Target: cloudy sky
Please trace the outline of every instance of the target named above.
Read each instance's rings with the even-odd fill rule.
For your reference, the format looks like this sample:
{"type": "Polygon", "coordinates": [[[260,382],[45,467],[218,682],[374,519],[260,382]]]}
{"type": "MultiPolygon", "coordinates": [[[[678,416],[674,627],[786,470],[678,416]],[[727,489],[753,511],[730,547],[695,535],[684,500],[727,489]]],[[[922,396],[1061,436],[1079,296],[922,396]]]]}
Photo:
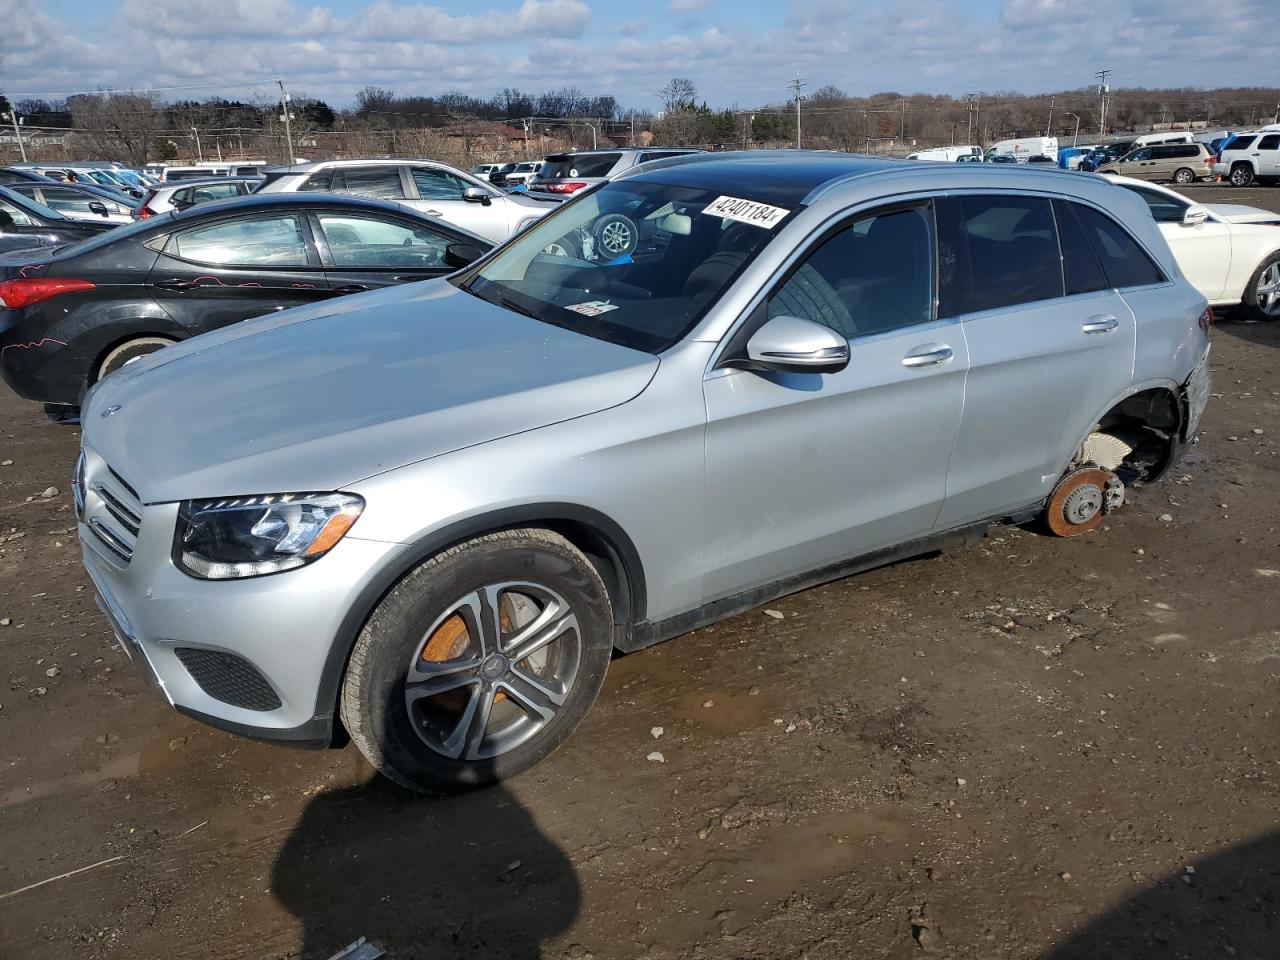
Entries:
{"type": "Polygon", "coordinates": [[[282,76],[293,90],[346,106],[361,87],[375,84],[402,93],[432,93],[452,89],[486,97],[508,85],[535,92],[570,84],[594,94],[612,94],[625,106],[653,107],[655,90],[671,75],[688,76],[712,106],[753,105],[786,99],[785,83],[799,70],[812,89],[831,83],[855,95],[888,90],[958,94],[973,90],[1031,92],[1082,87],[1104,66],[1115,70],[1113,83],[1126,86],[1280,86],[1280,63],[1266,38],[1276,36],[1276,0],[921,0],[438,0],[430,3],[360,0],[0,0],[0,90],[14,98],[116,88],[159,89],[165,97],[217,95],[242,98],[267,89],[243,84],[282,76]]]}

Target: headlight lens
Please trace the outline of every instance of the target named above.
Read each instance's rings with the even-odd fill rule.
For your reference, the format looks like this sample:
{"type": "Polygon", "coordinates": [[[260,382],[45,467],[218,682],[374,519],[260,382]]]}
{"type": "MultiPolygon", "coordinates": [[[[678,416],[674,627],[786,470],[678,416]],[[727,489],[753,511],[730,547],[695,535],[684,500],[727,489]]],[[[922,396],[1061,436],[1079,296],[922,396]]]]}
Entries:
{"type": "Polygon", "coordinates": [[[238,579],[280,572],[305,565],[324,555],[344,536],[361,513],[365,502],[359,496],[343,493],[283,494],[182,502],[179,512],[174,558],[185,572],[202,579],[238,579]]]}

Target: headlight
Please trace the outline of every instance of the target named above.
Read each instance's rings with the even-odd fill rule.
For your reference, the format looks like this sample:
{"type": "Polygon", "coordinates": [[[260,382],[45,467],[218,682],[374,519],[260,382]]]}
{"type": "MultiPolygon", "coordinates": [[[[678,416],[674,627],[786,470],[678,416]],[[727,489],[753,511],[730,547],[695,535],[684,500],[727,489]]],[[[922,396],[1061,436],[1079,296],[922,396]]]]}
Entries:
{"type": "Polygon", "coordinates": [[[182,502],[179,512],[174,554],[179,567],[193,576],[205,579],[237,579],[275,573],[303,566],[326,554],[347,532],[363,510],[364,499],[346,492],[315,494],[285,494],[182,502]]]}

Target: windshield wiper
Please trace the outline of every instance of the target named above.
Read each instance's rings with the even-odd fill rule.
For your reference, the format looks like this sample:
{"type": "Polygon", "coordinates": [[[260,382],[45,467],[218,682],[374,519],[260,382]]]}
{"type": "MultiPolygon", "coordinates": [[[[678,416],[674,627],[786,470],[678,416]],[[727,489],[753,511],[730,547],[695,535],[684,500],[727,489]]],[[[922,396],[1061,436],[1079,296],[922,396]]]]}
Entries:
{"type": "Polygon", "coordinates": [[[514,302],[510,298],[503,296],[499,296],[497,303],[503,307],[532,319],[539,320],[541,319],[539,315],[530,309],[514,302]]]}

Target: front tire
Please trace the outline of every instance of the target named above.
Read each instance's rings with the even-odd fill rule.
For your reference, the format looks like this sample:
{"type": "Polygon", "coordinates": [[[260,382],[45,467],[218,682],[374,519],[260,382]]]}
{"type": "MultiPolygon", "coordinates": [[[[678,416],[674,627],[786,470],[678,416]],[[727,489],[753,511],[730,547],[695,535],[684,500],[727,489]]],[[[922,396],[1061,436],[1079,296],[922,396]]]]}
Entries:
{"type": "Polygon", "coordinates": [[[1196,179],[1195,172],[1188,168],[1179,168],[1175,173],[1173,178],[1176,183],[1182,185],[1192,184],[1196,179]]]}
{"type": "Polygon", "coordinates": [[[1280,252],[1272,254],[1261,263],[1246,286],[1242,303],[1243,308],[1252,320],[1267,321],[1280,320],[1280,252]]]}
{"type": "Polygon", "coordinates": [[[1255,176],[1252,168],[1245,164],[1237,164],[1231,169],[1229,177],[1230,183],[1236,187],[1248,187],[1254,182],[1255,176]]]}
{"type": "Polygon", "coordinates": [[[105,355],[96,369],[93,382],[97,382],[131,362],[174,343],[172,339],[161,337],[139,337],[117,345],[105,355]]]}
{"type": "Polygon", "coordinates": [[[353,649],[342,690],[341,717],[351,737],[371,764],[390,779],[416,792],[479,785],[508,778],[532,766],[554,751],[580,723],[601,689],[612,650],[612,611],[606,587],[591,561],[564,538],[543,528],[501,531],[458,545],[421,564],[395,586],[369,618],[353,649]]]}

